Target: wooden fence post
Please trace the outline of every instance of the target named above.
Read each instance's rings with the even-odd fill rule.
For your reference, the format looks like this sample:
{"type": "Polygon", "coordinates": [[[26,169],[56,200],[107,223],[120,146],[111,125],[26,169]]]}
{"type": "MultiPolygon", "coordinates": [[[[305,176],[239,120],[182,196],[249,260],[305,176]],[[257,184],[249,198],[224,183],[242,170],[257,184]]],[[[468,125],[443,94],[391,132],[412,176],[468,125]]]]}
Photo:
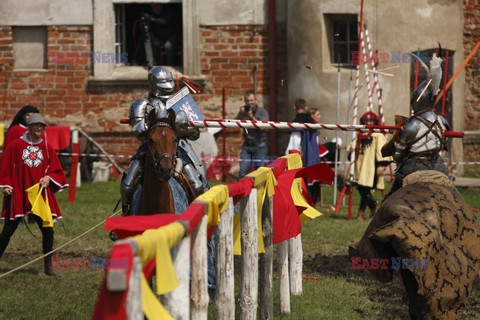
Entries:
{"type": "Polygon", "coordinates": [[[217,267],[216,271],[216,293],[217,319],[226,320],[235,320],[234,278],[233,242],[233,222],[234,208],[232,198],[229,197],[226,211],[222,213],[218,227],[217,244],[217,252],[216,263],[217,267]]]}
{"type": "Polygon", "coordinates": [[[280,242],[277,246],[279,259],[279,278],[280,282],[279,284],[280,290],[279,288],[280,294],[279,292],[280,298],[280,311],[283,313],[290,313],[290,292],[289,269],[288,251],[289,247],[288,244],[288,240],[280,242]]]}
{"type": "Polygon", "coordinates": [[[263,320],[273,319],[273,295],[272,291],[273,283],[273,231],[272,227],[273,221],[273,197],[268,197],[264,203],[262,215],[262,221],[265,253],[261,254],[259,258],[260,274],[259,273],[260,281],[260,318],[263,320]]]}
{"type": "Polygon", "coordinates": [[[172,257],[176,274],[179,281],[179,286],[173,291],[165,294],[162,298],[165,307],[175,320],[185,320],[190,319],[190,240],[190,236],[185,236],[172,250],[172,257]]]}
{"type": "Polygon", "coordinates": [[[206,320],[208,317],[208,305],[209,301],[208,290],[208,277],[207,270],[208,266],[207,259],[207,229],[208,217],[204,216],[201,221],[191,235],[192,239],[192,268],[191,291],[190,300],[191,298],[191,320],[206,320]]]}
{"type": "Polygon", "coordinates": [[[258,277],[258,230],[257,197],[257,189],[253,187],[247,199],[241,200],[241,263],[242,267],[241,272],[240,305],[241,310],[240,317],[243,320],[257,320],[258,277]]]}
{"type": "Polygon", "coordinates": [[[296,295],[301,295],[303,291],[302,286],[302,278],[303,256],[303,251],[301,239],[301,233],[295,237],[288,240],[289,246],[289,256],[290,278],[290,282],[291,294],[296,295]]]}
{"type": "Polygon", "coordinates": [[[141,284],[142,263],[140,257],[134,257],[133,262],[132,270],[130,275],[129,288],[127,298],[126,310],[127,315],[127,319],[132,320],[143,320],[144,316],[142,307],[141,284]]]}

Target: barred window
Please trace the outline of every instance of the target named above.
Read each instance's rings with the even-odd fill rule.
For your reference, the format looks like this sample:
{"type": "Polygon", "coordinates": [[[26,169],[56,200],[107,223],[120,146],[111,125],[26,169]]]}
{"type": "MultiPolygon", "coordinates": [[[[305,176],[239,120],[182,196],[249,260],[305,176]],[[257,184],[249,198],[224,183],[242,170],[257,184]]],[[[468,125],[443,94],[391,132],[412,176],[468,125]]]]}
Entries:
{"type": "Polygon", "coordinates": [[[183,63],[182,45],[183,45],[182,3],[177,1],[171,1],[167,3],[154,2],[156,3],[118,3],[114,5],[115,11],[115,52],[120,53],[124,52],[128,53],[128,61],[127,65],[138,66],[169,65],[167,66],[181,67],[183,63]]]}
{"type": "Polygon", "coordinates": [[[357,15],[353,14],[327,14],[325,17],[327,33],[329,38],[329,42],[331,57],[331,62],[334,64],[339,64],[344,67],[354,67],[356,64],[352,60],[352,51],[358,51],[358,26],[357,15]]]}

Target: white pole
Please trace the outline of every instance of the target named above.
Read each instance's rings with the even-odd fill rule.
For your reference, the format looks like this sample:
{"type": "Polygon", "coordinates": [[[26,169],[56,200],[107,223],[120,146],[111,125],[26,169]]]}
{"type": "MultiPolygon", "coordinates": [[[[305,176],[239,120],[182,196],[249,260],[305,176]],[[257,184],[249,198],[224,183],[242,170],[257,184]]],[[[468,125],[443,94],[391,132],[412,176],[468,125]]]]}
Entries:
{"type": "Polygon", "coordinates": [[[207,320],[208,316],[208,305],[209,301],[208,290],[208,275],[207,271],[208,267],[207,260],[207,216],[204,216],[192,234],[192,268],[191,291],[190,297],[191,299],[191,320],[207,320]]]}
{"type": "Polygon", "coordinates": [[[240,319],[247,320],[257,320],[258,277],[258,224],[257,201],[257,189],[253,187],[247,199],[241,200],[241,256],[242,265],[241,276],[240,301],[240,319]]]}
{"type": "Polygon", "coordinates": [[[291,294],[296,295],[301,295],[303,291],[302,284],[302,276],[303,256],[303,252],[301,238],[301,233],[295,237],[288,239],[289,251],[289,258],[290,280],[290,286],[291,294]]]}
{"type": "Polygon", "coordinates": [[[164,303],[166,309],[167,309],[174,319],[185,320],[190,319],[190,244],[191,240],[190,236],[184,236],[177,245],[172,248],[171,252],[175,270],[180,285],[174,290],[163,295],[161,299],[164,303]]]}
{"type": "Polygon", "coordinates": [[[259,276],[260,286],[260,320],[266,320],[273,319],[273,241],[273,197],[267,197],[264,205],[262,209],[263,210],[262,217],[263,237],[265,250],[264,254],[260,254],[259,262],[260,272],[259,276]]]}
{"type": "Polygon", "coordinates": [[[280,311],[284,313],[290,314],[290,289],[289,270],[288,249],[289,251],[288,240],[286,240],[281,242],[277,245],[279,264],[278,270],[279,274],[279,281],[280,311]]]}
{"type": "MultiPolygon", "coordinates": [[[[338,152],[338,148],[335,148],[334,169],[334,179],[333,200],[333,205],[336,206],[337,190],[337,177],[338,165],[337,160],[338,152]]],[[[340,65],[338,65],[337,70],[337,91],[336,112],[336,123],[340,122],[339,121],[340,98],[340,65]]],[[[335,131],[337,144],[338,142],[338,131],[335,131]]]]}
{"type": "Polygon", "coordinates": [[[228,200],[227,209],[222,215],[218,226],[217,245],[217,251],[216,264],[217,268],[216,277],[216,295],[217,319],[235,320],[234,277],[233,238],[233,222],[234,208],[231,196],[228,200]]]}

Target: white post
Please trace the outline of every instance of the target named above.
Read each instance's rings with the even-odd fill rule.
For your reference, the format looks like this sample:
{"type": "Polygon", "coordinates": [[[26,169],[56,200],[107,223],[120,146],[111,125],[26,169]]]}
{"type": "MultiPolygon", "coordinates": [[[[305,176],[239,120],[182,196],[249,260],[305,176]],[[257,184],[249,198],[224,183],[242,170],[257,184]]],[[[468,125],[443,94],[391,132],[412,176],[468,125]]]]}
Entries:
{"type": "Polygon", "coordinates": [[[208,277],[207,270],[208,266],[207,259],[207,223],[208,217],[204,216],[192,234],[192,268],[191,291],[190,300],[191,298],[191,320],[207,320],[208,316],[208,305],[209,301],[208,290],[208,277]]]}
{"type": "Polygon", "coordinates": [[[133,262],[132,270],[130,276],[127,298],[126,311],[128,320],[143,320],[144,316],[142,307],[141,284],[141,276],[142,268],[141,259],[138,257],[134,257],[133,262]]]}
{"type": "Polygon", "coordinates": [[[175,320],[185,320],[190,319],[190,240],[191,242],[190,236],[185,236],[172,250],[172,257],[176,274],[179,281],[179,286],[173,291],[165,294],[162,298],[165,307],[175,320]]]}
{"type": "Polygon", "coordinates": [[[263,320],[273,319],[273,295],[272,291],[273,283],[273,232],[272,228],[273,220],[272,222],[273,214],[273,197],[269,197],[264,203],[262,216],[263,220],[262,227],[263,225],[263,234],[265,253],[261,254],[259,259],[260,273],[260,318],[263,320]]]}
{"type": "Polygon", "coordinates": [[[288,240],[280,242],[277,246],[279,259],[279,279],[280,311],[283,313],[290,313],[290,287],[289,272],[288,249],[288,240]]]}
{"type": "Polygon", "coordinates": [[[248,198],[241,201],[241,251],[242,249],[241,262],[242,267],[241,274],[240,303],[241,312],[239,318],[246,320],[257,320],[257,314],[258,280],[258,225],[257,202],[257,192],[256,188],[252,188],[248,198]]]}
{"type": "Polygon", "coordinates": [[[301,234],[298,234],[297,236],[288,240],[289,246],[289,258],[290,276],[290,280],[291,294],[296,295],[301,295],[303,290],[302,289],[302,276],[303,256],[303,252],[301,238],[301,234]]]}
{"type": "Polygon", "coordinates": [[[226,320],[235,320],[234,278],[233,239],[233,222],[234,208],[232,198],[229,197],[226,211],[221,216],[220,222],[218,226],[217,249],[216,266],[217,264],[216,281],[216,295],[217,319],[226,320]]]}
{"type": "MultiPolygon", "coordinates": [[[[81,164],[82,163],[78,162],[77,169],[76,183],[76,187],[81,187],[81,167],[80,169],[81,164]]],[[[79,143],[78,137],[78,133],[79,133],[77,129],[73,129],[72,132],[72,146],[79,143]]]]}

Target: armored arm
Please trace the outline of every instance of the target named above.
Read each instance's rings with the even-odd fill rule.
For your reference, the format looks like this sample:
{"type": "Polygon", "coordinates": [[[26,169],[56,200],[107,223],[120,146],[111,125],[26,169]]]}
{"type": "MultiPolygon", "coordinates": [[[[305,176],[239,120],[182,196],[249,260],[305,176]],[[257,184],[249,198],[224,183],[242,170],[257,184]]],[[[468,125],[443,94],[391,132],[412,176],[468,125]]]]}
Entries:
{"type": "MultiPolygon", "coordinates": [[[[381,153],[383,157],[393,156],[395,149],[394,143],[397,142],[398,137],[401,131],[402,130],[396,130],[394,134],[390,140],[381,148],[381,153]]],[[[395,125],[403,126],[403,125],[407,119],[406,117],[399,115],[395,115],[395,125]]]]}
{"type": "Polygon", "coordinates": [[[149,102],[146,98],[141,98],[137,99],[131,104],[129,114],[129,118],[132,129],[137,138],[142,141],[145,139],[145,135],[148,130],[148,127],[146,121],[146,108],[149,102]]]}
{"type": "Polygon", "coordinates": [[[399,134],[397,139],[394,143],[395,151],[393,154],[393,157],[396,162],[400,162],[405,157],[408,152],[408,149],[410,145],[414,140],[420,128],[420,122],[413,117],[410,117],[405,123],[402,130],[399,134]]]}

